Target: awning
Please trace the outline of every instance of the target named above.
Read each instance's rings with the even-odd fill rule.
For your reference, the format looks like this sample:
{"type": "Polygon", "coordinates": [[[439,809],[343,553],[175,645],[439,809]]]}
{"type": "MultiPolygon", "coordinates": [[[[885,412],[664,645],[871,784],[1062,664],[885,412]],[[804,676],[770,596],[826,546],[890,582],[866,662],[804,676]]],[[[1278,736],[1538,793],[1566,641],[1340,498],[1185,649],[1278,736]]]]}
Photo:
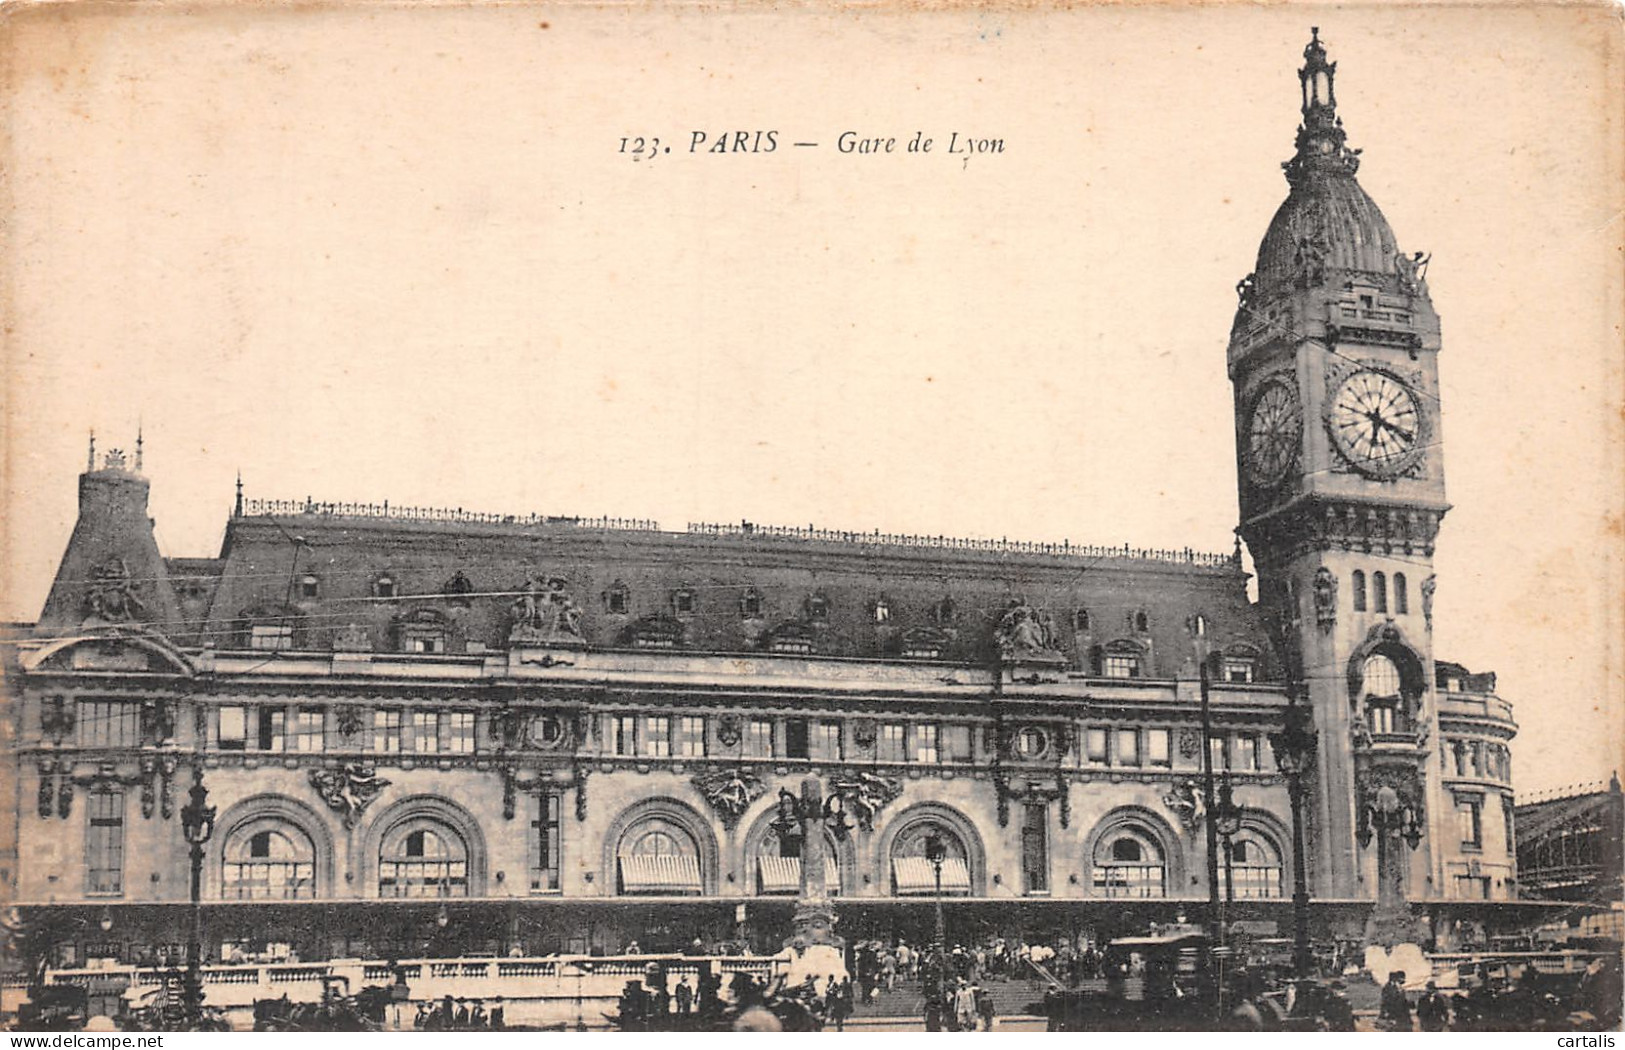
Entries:
{"type": "MultiPolygon", "coordinates": [[[[761,894],[799,893],[801,876],[801,858],[763,856],[758,858],[759,864],[761,894]]],[[[826,893],[838,894],[840,888],[839,873],[834,859],[826,855],[824,861],[826,893]]]]}
{"type": "Polygon", "coordinates": [[[701,893],[703,889],[697,858],[689,856],[674,856],[670,855],[652,856],[633,855],[619,857],[622,893],[701,893]]]}
{"type": "MultiPolygon", "coordinates": [[[[932,894],[936,892],[936,872],[931,862],[923,857],[895,857],[892,862],[897,894],[932,894]]],[[[944,893],[968,893],[972,890],[970,876],[965,861],[957,858],[946,858],[943,862],[941,872],[941,888],[944,893]]]]}

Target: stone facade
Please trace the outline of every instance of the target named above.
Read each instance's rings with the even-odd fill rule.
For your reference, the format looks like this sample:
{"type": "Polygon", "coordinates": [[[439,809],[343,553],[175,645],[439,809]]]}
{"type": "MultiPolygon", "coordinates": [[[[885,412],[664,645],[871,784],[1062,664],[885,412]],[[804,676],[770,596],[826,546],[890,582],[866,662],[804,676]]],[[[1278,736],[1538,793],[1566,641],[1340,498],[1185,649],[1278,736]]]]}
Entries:
{"type": "Polygon", "coordinates": [[[1418,257],[1406,257],[1355,178],[1318,40],[1306,50],[1304,122],[1283,203],[1241,297],[1231,341],[1243,536],[1258,566],[1260,601],[1251,602],[1240,556],[706,524],[671,533],[648,523],[237,498],[218,558],[164,558],[155,542],[141,466],[114,452],[80,476],[80,516],[38,624],[8,652],[19,849],[13,889],[37,951],[65,964],[97,956],[160,955],[184,939],[189,860],[177,808],[198,769],[220,814],[202,866],[210,956],[227,959],[281,936],[303,957],[619,951],[736,940],[775,949],[788,932],[800,845],[773,827],[779,795],[814,775],[842,813],[827,871],[844,933],[927,939],[932,898],[950,895],[955,936],[1129,933],[1200,907],[1209,893],[1202,711],[1209,696],[1212,764],[1233,786],[1242,824],[1228,866],[1238,914],[1287,926],[1292,874],[1290,807],[1269,744],[1291,702],[1308,704],[1320,739],[1306,820],[1318,936],[1358,935],[1370,911],[1513,895],[1512,849],[1497,814],[1510,796],[1511,711],[1486,678],[1433,658],[1431,553],[1444,504],[1435,365],[1440,335],[1418,257]],[[922,849],[928,833],[947,843],[940,890],[922,849]]]}

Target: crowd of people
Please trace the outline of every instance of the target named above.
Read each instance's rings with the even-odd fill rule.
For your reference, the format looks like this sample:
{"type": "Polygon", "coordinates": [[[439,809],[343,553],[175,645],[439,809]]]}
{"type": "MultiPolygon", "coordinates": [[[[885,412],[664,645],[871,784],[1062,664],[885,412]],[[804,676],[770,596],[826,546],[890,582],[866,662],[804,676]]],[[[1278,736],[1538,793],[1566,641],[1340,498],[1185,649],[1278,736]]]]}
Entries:
{"type": "Polygon", "coordinates": [[[413,1028],[426,1031],[477,1030],[502,1030],[506,1028],[505,1007],[502,997],[496,997],[488,1009],[483,999],[467,999],[448,995],[436,1002],[419,1002],[413,1028]]]}
{"type": "Polygon", "coordinates": [[[1413,1004],[1404,987],[1406,975],[1402,972],[1392,973],[1383,988],[1377,1027],[1393,1031],[1527,1031],[1612,1030],[1621,1025],[1621,961],[1617,955],[1595,959],[1577,984],[1528,966],[1515,976],[1504,980],[1486,968],[1474,975],[1467,990],[1445,991],[1431,980],[1413,1004]]]}

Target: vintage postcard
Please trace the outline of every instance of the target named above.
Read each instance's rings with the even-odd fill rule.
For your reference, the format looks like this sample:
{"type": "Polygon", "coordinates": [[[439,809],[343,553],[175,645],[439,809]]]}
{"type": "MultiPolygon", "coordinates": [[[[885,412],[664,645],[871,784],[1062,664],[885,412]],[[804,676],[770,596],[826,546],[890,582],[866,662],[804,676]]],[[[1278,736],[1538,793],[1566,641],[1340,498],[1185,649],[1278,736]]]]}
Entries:
{"type": "Polygon", "coordinates": [[[1610,1031],[1621,1023],[1622,326],[1625,316],[1625,55],[1618,9],[1597,5],[1073,5],[84,2],[0,7],[0,315],[4,321],[4,746],[0,820],[4,1023],[20,1030],[1610,1031]]]}

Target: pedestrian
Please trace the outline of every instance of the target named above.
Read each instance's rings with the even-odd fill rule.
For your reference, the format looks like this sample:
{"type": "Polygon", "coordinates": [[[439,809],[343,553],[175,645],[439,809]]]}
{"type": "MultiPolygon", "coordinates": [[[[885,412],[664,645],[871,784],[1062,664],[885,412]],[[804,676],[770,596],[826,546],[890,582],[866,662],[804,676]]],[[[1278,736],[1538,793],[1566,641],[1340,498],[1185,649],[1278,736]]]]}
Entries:
{"type": "Polygon", "coordinates": [[[1352,1006],[1344,994],[1347,986],[1340,980],[1333,980],[1329,986],[1321,1006],[1322,1014],[1327,1030],[1337,1032],[1351,1032],[1355,1030],[1355,1022],[1352,1006]]]}
{"type": "Polygon", "coordinates": [[[1395,971],[1390,973],[1388,980],[1382,990],[1380,1003],[1379,1020],[1385,1024],[1389,1030],[1400,1031],[1413,1031],[1411,1008],[1404,989],[1404,982],[1406,975],[1403,971],[1395,971]]]}
{"type": "Polygon", "coordinates": [[[496,996],[489,1014],[490,1029],[495,1030],[505,1030],[505,1008],[503,996],[496,996]]]}
{"type": "Polygon", "coordinates": [[[686,1016],[691,1012],[694,999],[694,988],[691,983],[691,975],[685,975],[675,988],[675,997],[677,1013],[686,1016]]]}
{"type": "Polygon", "coordinates": [[[981,1021],[981,1030],[989,1033],[993,1030],[995,1014],[995,1005],[991,990],[979,987],[975,991],[977,1011],[981,1021]]]}
{"type": "Polygon", "coordinates": [[[1449,1003],[1438,989],[1436,982],[1430,980],[1426,984],[1425,990],[1416,1007],[1416,1017],[1421,1030],[1425,1032],[1438,1032],[1447,1030],[1449,1026],[1449,1003]]]}
{"type": "Polygon", "coordinates": [[[978,1017],[975,990],[964,978],[960,978],[957,983],[953,1001],[954,1016],[958,1031],[974,1031],[978,1017]]]}

